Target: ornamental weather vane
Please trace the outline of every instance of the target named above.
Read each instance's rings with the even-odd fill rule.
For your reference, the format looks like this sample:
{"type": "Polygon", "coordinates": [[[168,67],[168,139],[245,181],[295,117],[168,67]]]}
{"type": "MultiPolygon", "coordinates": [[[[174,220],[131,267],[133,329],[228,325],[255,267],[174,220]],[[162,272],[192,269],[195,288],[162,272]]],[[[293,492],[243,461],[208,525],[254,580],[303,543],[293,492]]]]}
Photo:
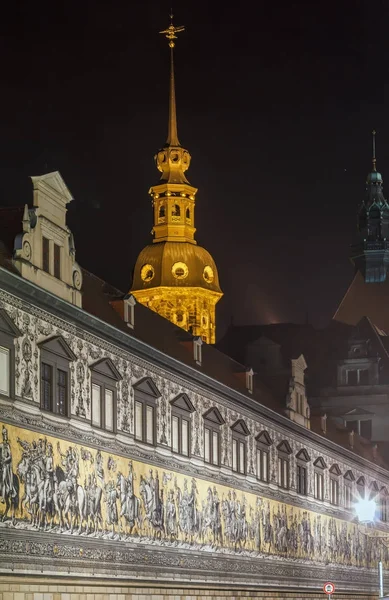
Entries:
{"type": "Polygon", "coordinates": [[[178,39],[176,34],[181,32],[185,30],[185,26],[181,26],[175,27],[173,24],[173,14],[171,11],[170,18],[171,22],[168,28],[164,30],[159,32],[160,34],[164,34],[165,36],[169,41],[169,47],[174,49],[175,43],[174,39],[178,39]]]}

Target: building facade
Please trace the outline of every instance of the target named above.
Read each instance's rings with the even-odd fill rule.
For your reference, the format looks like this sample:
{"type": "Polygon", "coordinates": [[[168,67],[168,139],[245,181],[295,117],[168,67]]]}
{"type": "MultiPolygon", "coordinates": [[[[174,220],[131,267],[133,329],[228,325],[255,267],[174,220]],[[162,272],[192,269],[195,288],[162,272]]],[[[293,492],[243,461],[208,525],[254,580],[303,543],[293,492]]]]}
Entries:
{"type": "MultiPolygon", "coordinates": [[[[75,263],[75,248],[70,232],[56,251],[56,222],[49,214],[65,204],[67,189],[58,173],[43,177],[45,191],[35,196],[36,206],[21,210],[20,233],[15,233],[12,252],[5,242],[2,247],[0,272],[1,430],[1,508],[0,539],[1,586],[4,593],[21,594],[13,600],[31,600],[30,594],[126,594],[128,598],[214,595],[286,598],[319,598],[324,581],[335,580],[340,598],[373,598],[377,586],[376,565],[380,558],[388,564],[387,547],[361,533],[354,519],[353,503],[358,497],[374,495],[380,508],[379,529],[387,531],[389,477],[380,453],[351,431],[340,437],[324,419],[311,419],[305,387],[305,359],[298,356],[290,365],[286,396],[277,396],[249,369],[105,284],[75,263]],[[69,263],[80,276],[71,280],[81,296],[69,295],[69,263]],[[31,247],[21,267],[18,246],[24,247],[26,234],[31,247]],[[58,279],[54,293],[51,277],[58,279]]],[[[9,232],[10,220],[3,209],[2,222],[9,232]]]]}

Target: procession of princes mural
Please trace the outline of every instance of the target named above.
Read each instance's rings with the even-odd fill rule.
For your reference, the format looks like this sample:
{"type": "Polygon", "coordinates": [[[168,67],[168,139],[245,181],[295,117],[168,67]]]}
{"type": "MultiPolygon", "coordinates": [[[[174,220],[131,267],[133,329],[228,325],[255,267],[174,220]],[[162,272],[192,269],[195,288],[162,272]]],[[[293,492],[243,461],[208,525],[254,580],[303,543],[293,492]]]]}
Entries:
{"type": "Polygon", "coordinates": [[[388,551],[359,532],[355,524],[305,510],[234,489],[160,469],[128,459],[19,429],[3,424],[0,458],[0,518],[2,527],[22,528],[71,535],[81,535],[115,540],[124,543],[128,541],[194,548],[198,550],[256,555],[268,555],[358,566],[371,566],[379,557],[388,562],[388,551]]]}

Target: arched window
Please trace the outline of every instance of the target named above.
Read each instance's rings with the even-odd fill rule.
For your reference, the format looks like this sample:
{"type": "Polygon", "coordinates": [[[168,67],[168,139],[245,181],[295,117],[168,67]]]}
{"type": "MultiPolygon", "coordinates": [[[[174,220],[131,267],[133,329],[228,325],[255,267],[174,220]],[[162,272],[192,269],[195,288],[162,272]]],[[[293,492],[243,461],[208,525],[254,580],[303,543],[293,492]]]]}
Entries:
{"type": "Polygon", "coordinates": [[[190,210],[188,207],[186,210],[186,219],[189,220],[190,220],[190,210]]]}
{"type": "Polygon", "coordinates": [[[344,478],[344,505],[346,509],[351,509],[353,504],[353,483],[355,480],[355,478],[351,470],[349,470],[345,473],[344,478]]]}
{"type": "Polygon", "coordinates": [[[246,474],[246,465],[247,445],[246,438],[250,433],[243,419],[240,419],[231,426],[232,432],[232,470],[241,474],[246,474]]]}
{"type": "Polygon", "coordinates": [[[0,395],[10,397],[14,397],[15,367],[15,348],[14,339],[20,337],[22,334],[4,309],[0,309],[0,395]]]}
{"type": "Polygon", "coordinates": [[[380,520],[383,522],[388,522],[389,518],[389,497],[387,489],[385,487],[381,489],[380,495],[379,508],[380,520]]]}
{"type": "Polygon", "coordinates": [[[330,474],[330,503],[338,507],[339,503],[339,477],[341,474],[340,468],[337,464],[333,464],[329,470],[330,474]]]}
{"type": "Polygon", "coordinates": [[[290,457],[292,450],[289,444],[285,439],[277,446],[278,454],[278,485],[285,489],[289,489],[290,463],[290,457]]]}
{"type": "Polygon", "coordinates": [[[203,415],[204,423],[204,458],[205,462],[218,466],[220,465],[220,441],[221,437],[220,428],[225,422],[218,409],[215,407],[210,409],[203,415]]]}
{"type": "Polygon", "coordinates": [[[161,219],[165,218],[165,205],[163,204],[161,204],[159,210],[159,218],[161,219]]]}
{"type": "Polygon", "coordinates": [[[173,208],[173,210],[172,215],[178,217],[180,216],[180,206],[177,204],[175,204],[173,208]]]}
{"type": "Polygon", "coordinates": [[[115,431],[116,427],[116,405],[117,383],[122,378],[111,359],[107,358],[103,358],[91,365],[91,419],[92,425],[98,427],[111,431],[115,431]]]}
{"type": "Polygon", "coordinates": [[[70,397],[70,388],[69,381],[70,363],[75,361],[76,357],[66,341],[60,335],[56,335],[39,343],[41,354],[41,408],[48,411],[65,416],[69,415],[70,397]]]}
{"type": "Polygon", "coordinates": [[[303,495],[307,495],[308,489],[307,483],[308,477],[308,465],[310,458],[306,450],[304,448],[298,452],[296,456],[297,462],[297,493],[303,495]]]}
{"type": "Polygon", "coordinates": [[[257,479],[264,482],[268,482],[270,477],[270,462],[269,458],[270,452],[270,446],[272,445],[272,441],[268,433],[264,430],[256,436],[257,448],[257,454],[256,469],[257,479]]]}
{"type": "Polygon", "coordinates": [[[314,495],[315,499],[320,500],[324,500],[324,472],[327,467],[325,462],[323,458],[319,457],[314,463],[314,495]]]}
{"type": "Polygon", "coordinates": [[[171,420],[172,442],[172,451],[186,456],[190,456],[190,445],[191,413],[195,412],[195,409],[189,398],[185,393],[182,393],[171,401],[172,413],[171,420]]]}
{"type": "Polygon", "coordinates": [[[360,498],[364,498],[365,496],[365,487],[366,485],[365,480],[363,476],[361,476],[357,481],[357,489],[360,498]]]}
{"type": "Polygon", "coordinates": [[[134,392],[135,412],[135,439],[142,442],[152,445],[156,445],[156,421],[155,417],[156,407],[156,401],[161,395],[151,378],[145,377],[133,385],[134,392]]]}

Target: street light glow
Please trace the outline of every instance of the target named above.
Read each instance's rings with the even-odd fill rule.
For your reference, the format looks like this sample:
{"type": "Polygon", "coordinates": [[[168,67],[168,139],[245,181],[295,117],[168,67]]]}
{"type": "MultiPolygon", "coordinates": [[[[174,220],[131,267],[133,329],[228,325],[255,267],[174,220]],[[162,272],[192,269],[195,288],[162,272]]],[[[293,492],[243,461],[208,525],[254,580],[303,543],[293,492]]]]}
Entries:
{"type": "Polygon", "coordinates": [[[372,499],[361,498],[355,505],[356,514],[360,522],[365,523],[374,522],[375,518],[376,508],[377,507],[376,502],[372,499]]]}

